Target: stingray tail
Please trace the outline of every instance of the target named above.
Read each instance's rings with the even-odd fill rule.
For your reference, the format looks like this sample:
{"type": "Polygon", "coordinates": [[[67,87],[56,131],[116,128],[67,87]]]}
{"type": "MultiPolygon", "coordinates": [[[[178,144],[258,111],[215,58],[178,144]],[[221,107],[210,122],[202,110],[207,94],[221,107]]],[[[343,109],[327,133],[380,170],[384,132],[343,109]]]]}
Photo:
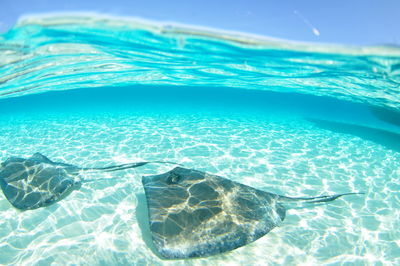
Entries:
{"type": "Polygon", "coordinates": [[[106,167],[90,168],[81,168],[81,170],[89,171],[93,171],[110,172],[122,170],[139,167],[150,163],[170,164],[180,165],[180,164],[172,162],[164,161],[150,161],[148,162],[141,162],[124,164],[111,166],[106,167]]]}
{"type": "Polygon", "coordinates": [[[366,194],[363,192],[349,192],[351,193],[346,193],[331,195],[327,196],[307,197],[290,197],[282,196],[279,198],[285,201],[300,201],[306,203],[320,203],[333,201],[343,196],[350,195],[366,194]]]}

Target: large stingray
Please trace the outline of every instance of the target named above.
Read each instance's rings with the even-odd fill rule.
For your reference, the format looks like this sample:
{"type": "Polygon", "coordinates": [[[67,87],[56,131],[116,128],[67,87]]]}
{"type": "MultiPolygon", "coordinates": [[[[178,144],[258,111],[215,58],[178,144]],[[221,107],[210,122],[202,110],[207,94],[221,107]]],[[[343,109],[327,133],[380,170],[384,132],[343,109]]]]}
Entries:
{"type": "MultiPolygon", "coordinates": [[[[54,162],[40,153],[36,153],[28,159],[22,158],[12,157],[0,164],[0,185],[6,198],[16,208],[22,210],[30,210],[48,206],[63,199],[73,191],[80,188],[83,182],[88,182],[79,177],[80,171],[96,171],[109,172],[138,167],[152,162],[143,162],[124,164],[106,167],[96,168],[83,168],[68,164],[59,162],[54,162]]],[[[154,163],[164,163],[156,161],[154,163]]]]}
{"type": "Polygon", "coordinates": [[[146,176],[142,178],[148,206],[150,229],[155,247],[163,258],[172,259],[208,256],[232,250],[254,241],[263,236],[283,221],[285,217],[286,208],[281,204],[288,201],[323,202],[332,201],[344,195],[359,193],[348,193],[329,196],[323,196],[308,198],[293,198],[266,192],[214,175],[203,172],[179,167],[160,175],[146,176]]]}

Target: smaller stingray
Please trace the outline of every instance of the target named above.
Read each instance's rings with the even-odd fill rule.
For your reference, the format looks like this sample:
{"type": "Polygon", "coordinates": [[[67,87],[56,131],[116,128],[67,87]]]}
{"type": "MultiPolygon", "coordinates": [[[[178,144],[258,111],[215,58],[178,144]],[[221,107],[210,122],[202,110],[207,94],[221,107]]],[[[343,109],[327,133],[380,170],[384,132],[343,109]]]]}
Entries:
{"type": "Polygon", "coordinates": [[[78,174],[82,171],[94,171],[109,172],[127,169],[142,166],[148,163],[170,163],[168,162],[143,162],[124,164],[106,167],[96,168],[82,168],[69,164],[52,161],[40,153],[36,153],[29,158],[10,157],[0,165],[0,185],[7,200],[16,208],[20,210],[30,210],[51,205],[63,199],[73,191],[80,188],[83,182],[96,181],[94,180],[81,180],[78,174]]]}
{"type": "Polygon", "coordinates": [[[232,250],[254,241],[263,236],[283,221],[285,217],[286,209],[281,203],[293,201],[301,201],[313,203],[332,201],[344,195],[364,193],[349,193],[308,198],[292,198],[262,191],[230,180],[225,178],[199,171],[177,167],[172,170],[160,175],[146,176],[142,178],[148,207],[150,229],[155,247],[162,257],[169,259],[180,259],[194,257],[204,257],[232,250]]]}

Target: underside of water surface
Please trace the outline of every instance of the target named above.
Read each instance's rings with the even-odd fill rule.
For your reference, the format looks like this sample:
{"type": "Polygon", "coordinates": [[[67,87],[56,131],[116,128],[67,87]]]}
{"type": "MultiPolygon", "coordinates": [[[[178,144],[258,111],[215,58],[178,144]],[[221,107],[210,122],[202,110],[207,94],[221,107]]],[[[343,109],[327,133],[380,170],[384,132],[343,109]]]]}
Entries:
{"type": "Polygon", "coordinates": [[[349,196],[327,204],[290,209],[283,224],[255,242],[230,252],[206,258],[170,261],[164,260],[152,251],[141,176],[166,172],[174,166],[152,165],[121,172],[83,175],[86,179],[106,178],[110,179],[85,184],[65,199],[49,207],[23,212],[15,210],[4,196],[0,194],[0,264],[46,265],[50,264],[125,265],[160,264],[195,265],[248,264],[313,265],[328,264],[395,265],[400,263],[400,185],[400,49],[396,47],[349,47],[290,42],[257,36],[177,25],[81,14],[33,17],[24,18],[13,28],[0,36],[0,161],[12,156],[29,157],[37,151],[56,161],[61,161],[84,167],[91,167],[147,160],[166,160],[181,163],[186,167],[208,172],[269,192],[296,197],[325,195],[350,192],[363,192],[367,194],[349,196]]]}

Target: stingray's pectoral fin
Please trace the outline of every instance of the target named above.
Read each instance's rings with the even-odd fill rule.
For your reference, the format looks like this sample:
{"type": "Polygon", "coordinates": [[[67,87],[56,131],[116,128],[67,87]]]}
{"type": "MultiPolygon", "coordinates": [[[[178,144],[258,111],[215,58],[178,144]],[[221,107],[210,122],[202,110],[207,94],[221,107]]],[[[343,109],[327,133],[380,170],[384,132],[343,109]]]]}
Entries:
{"type": "Polygon", "coordinates": [[[91,171],[95,171],[110,172],[122,170],[139,167],[150,163],[169,164],[180,165],[180,164],[172,162],[164,161],[149,161],[147,162],[141,162],[124,164],[111,166],[107,167],[93,168],[82,168],[82,170],[91,171]]]}
{"type": "Polygon", "coordinates": [[[348,195],[352,195],[365,194],[364,192],[349,192],[351,193],[346,193],[331,195],[327,196],[307,197],[291,197],[281,196],[280,199],[282,199],[284,201],[298,201],[306,203],[320,203],[333,201],[339,198],[340,197],[348,195]]]}
{"type": "Polygon", "coordinates": [[[42,154],[38,152],[35,153],[28,159],[35,160],[42,162],[53,164],[54,162],[52,161],[48,158],[42,154]]]}

